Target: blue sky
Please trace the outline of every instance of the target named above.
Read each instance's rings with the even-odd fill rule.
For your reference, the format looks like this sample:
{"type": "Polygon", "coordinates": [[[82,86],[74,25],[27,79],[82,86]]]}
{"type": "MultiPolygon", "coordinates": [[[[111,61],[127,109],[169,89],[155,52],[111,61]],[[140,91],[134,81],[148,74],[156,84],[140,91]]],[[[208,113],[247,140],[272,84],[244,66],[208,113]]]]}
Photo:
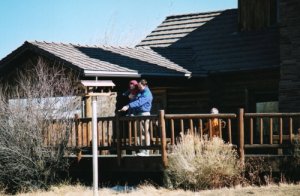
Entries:
{"type": "Polygon", "coordinates": [[[0,60],[28,40],[31,41],[35,40],[40,41],[69,43],[86,45],[107,45],[134,46],[164,20],[166,16],[170,15],[210,11],[228,9],[237,7],[237,0],[0,0],[0,60]]]}

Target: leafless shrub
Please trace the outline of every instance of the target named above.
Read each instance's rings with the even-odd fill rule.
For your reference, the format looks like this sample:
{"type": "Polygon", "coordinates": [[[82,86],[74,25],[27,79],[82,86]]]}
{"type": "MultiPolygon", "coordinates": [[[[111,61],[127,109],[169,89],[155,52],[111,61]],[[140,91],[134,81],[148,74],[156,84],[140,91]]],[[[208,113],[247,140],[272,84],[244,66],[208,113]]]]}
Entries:
{"type": "Polygon", "coordinates": [[[181,187],[182,188],[195,190],[216,188],[233,185],[239,181],[242,173],[242,167],[237,156],[237,153],[230,144],[225,144],[222,139],[215,137],[212,140],[202,139],[196,135],[189,134],[185,135],[182,135],[180,142],[173,148],[173,153],[169,155],[169,164],[166,172],[175,188],[181,187]]]}
{"type": "Polygon", "coordinates": [[[284,171],[285,179],[292,182],[299,182],[300,180],[300,129],[298,129],[298,133],[293,135],[292,147],[290,151],[291,156],[288,162],[284,162],[281,169],[284,171]]]}
{"type": "Polygon", "coordinates": [[[68,165],[64,158],[64,154],[72,124],[71,117],[78,106],[74,97],[74,88],[73,86],[74,78],[71,78],[61,66],[47,64],[43,60],[39,59],[36,65],[19,72],[17,79],[14,83],[16,85],[7,87],[1,86],[0,91],[0,172],[0,183],[7,187],[7,190],[12,191],[25,190],[39,188],[46,188],[57,179],[58,174],[65,169],[68,165]],[[55,142],[50,144],[49,139],[50,135],[55,136],[55,142]]]}
{"type": "Polygon", "coordinates": [[[272,170],[270,165],[268,165],[264,158],[260,157],[250,157],[252,158],[248,158],[245,162],[244,181],[246,183],[250,185],[259,186],[266,185],[270,183],[273,179],[272,178],[272,170]]]}

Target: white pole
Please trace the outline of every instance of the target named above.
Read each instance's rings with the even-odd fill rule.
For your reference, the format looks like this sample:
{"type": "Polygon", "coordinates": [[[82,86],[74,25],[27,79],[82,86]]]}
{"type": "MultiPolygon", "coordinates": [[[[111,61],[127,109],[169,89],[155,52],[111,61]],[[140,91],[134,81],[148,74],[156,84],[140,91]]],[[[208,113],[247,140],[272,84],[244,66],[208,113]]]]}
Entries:
{"type": "Polygon", "coordinates": [[[93,194],[94,196],[98,196],[98,157],[97,138],[97,98],[93,96],[92,99],[92,143],[93,161],[93,194]]]}

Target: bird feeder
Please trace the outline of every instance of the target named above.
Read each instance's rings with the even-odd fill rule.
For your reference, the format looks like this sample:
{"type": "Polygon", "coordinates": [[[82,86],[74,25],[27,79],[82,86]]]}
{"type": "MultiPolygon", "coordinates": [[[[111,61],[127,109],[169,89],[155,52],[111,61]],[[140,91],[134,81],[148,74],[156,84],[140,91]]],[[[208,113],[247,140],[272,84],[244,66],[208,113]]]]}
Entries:
{"type": "Polygon", "coordinates": [[[83,100],[82,105],[83,105],[82,109],[82,117],[92,117],[92,110],[91,106],[92,101],[92,97],[105,96],[109,96],[116,95],[116,92],[112,92],[113,87],[114,89],[115,84],[110,80],[83,80],[82,79],[81,84],[84,88],[84,94],[82,97],[83,100]]]}

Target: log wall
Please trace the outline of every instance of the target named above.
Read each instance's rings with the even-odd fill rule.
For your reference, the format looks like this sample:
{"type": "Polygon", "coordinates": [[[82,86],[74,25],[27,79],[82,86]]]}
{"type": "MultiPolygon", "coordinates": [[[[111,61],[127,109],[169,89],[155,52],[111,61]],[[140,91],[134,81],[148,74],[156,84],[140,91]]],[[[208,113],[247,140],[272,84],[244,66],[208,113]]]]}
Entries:
{"type": "Polygon", "coordinates": [[[297,0],[282,0],[280,6],[280,22],[281,26],[280,33],[280,48],[281,68],[280,72],[281,74],[281,78],[279,88],[279,107],[280,111],[285,112],[300,111],[300,53],[300,17],[299,13],[300,7],[300,2],[297,0]]]}

